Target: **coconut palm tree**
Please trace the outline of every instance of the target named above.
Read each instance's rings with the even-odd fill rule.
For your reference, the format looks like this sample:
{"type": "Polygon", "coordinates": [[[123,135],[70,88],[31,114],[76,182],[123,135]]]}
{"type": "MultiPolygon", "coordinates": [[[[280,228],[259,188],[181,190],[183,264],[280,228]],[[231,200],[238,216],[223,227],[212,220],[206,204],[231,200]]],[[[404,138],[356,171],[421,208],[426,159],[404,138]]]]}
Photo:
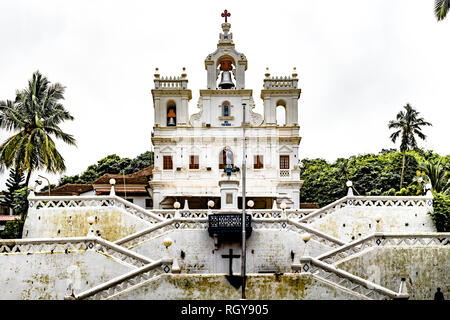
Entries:
{"type": "Polygon", "coordinates": [[[446,16],[449,10],[450,6],[450,0],[435,0],[435,7],[434,12],[435,10],[435,15],[438,21],[439,21],[443,20],[446,16]]]}
{"type": "Polygon", "coordinates": [[[402,188],[405,165],[406,151],[417,148],[416,134],[420,139],[425,140],[426,136],[421,132],[421,127],[426,126],[432,126],[432,124],[419,117],[419,112],[412,108],[409,103],[404,107],[405,111],[401,110],[397,115],[395,120],[391,120],[388,125],[389,129],[398,129],[393,133],[391,134],[390,139],[395,143],[397,139],[401,136],[400,146],[400,150],[403,154],[402,161],[402,169],[401,174],[400,189],[402,188]]]}
{"type": "Polygon", "coordinates": [[[419,166],[419,169],[423,171],[431,184],[432,190],[439,193],[448,194],[450,193],[450,175],[448,170],[448,166],[440,160],[431,160],[424,163],[419,166]]]}
{"type": "Polygon", "coordinates": [[[52,84],[37,70],[28,83],[28,87],[16,92],[16,101],[0,101],[0,127],[15,133],[0,145],[0,169],[15,167],[20,173],[27,173],[25,185],[28,186],[32,171],[44,169],[52,173],[63,172],[66,168],[63,158],[56,148],[52,136],[76,147],[76,141],[73,136],[62,131],[59,125],[66,120],[74,120],[73,116],[68,112],[60,102],[64,97],[64,87],[58,83],[52,84]]]}

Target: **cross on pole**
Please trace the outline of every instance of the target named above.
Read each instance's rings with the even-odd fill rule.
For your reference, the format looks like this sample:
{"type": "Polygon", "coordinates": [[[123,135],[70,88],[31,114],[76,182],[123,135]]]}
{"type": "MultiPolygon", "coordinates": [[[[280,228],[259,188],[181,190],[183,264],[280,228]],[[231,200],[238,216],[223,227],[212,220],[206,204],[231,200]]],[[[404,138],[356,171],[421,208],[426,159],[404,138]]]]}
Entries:
{"type": "Polygon", "coordinates": [[[225,9],[223,13],[220,15],[225,18],[225,23],[227,23],[227,17],[229,17],[232,15],[225,9]]]}
{"type": "Polygon", "coordinates": [[[229,249],[229,255],[222,255],[222,258],[228,258],[229,260],[229,275],[231,276],[233,275],[232,266],[232,262],[233,258],[240,258],[240,255],[233,255],[233,249],[229,249]]]}

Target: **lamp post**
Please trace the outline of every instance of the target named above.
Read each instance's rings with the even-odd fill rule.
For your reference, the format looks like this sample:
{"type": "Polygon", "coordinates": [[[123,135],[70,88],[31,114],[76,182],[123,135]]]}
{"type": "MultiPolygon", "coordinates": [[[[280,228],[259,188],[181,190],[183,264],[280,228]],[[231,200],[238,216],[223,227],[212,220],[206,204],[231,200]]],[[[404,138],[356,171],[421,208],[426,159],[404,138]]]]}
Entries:
{"type": "Polygon", "coordinates": [[[280,205],[280,207],[282,210],[282,214],[281,218],[284,219],[286,219],[285,209],[287,208],[287,205],[285,201],[283,200],[280,205]]]}
{"type": "Polygon", "coordinates": [[[37,176],[40,177],[46,180],[47,180],[48,184],[48,194],[50,197],[50,190],[51,188],[49,179],[43,176],[39,175],[37,176]]]}
{"type": "Polygon", "coordinates": [[[246,149],[245,126],[245,110],[246,104],[244,103],[242,104],[243,108],[243,149],[242,172],[242,252],[241,265],[242,287],[242,296],[241,294],[242,299],[245,299],[246,271],[246,234],[245,225],[246,219],[245,221],[246,187],[246,149]]]}
{"type": "Polygon", "coordinates": [[[173,205],[175,209],[175,213],[174,217],[177,218],[181,217],[178,209],[179,209],[181,205],[180,202],[176,201],[175,201],[173,205]]]}
{"type": "Polygon", "coordinates": [[[376,227],[376,232],[381,232],[380,227],[380,222],[382,219],[382,217],[380,216],[378,216],[375,218],[376,224],[377,222],[376,227]]]}
{"type": "Polygon", "coordinates": [[[301,264],[301,260],[305,252],[307,243],[308,243],[311,237],[312,236],[308,233],[307,233],[302,236],[302,239],[304,243],[304,245],[301,256],[300,257],[300,273],[302,269],[301,264]]]}
{"type": "Polygon", "coordinates": [[[111,186],[110,192],[110,196],[114,196],[115,194],[114,185],[116,184],[116,180],[113,178],[112,177],[109,181],[109,182],[111,186]]]}
{"type": "Polygon", "coordinates": [[[94,227],[93,229],[93,224],[95,221],[96,220],[94,216],[89,216],[87,219],[87,221],[89,225],[88,236],[95,236],[94,227]]]}
{"type": "Polygon", "coordinates": [[[215,204],[213,200],[209,200],[207,204],[208,206],[208,214],[212,214],[212,206],[213,208],[215,204]]]}

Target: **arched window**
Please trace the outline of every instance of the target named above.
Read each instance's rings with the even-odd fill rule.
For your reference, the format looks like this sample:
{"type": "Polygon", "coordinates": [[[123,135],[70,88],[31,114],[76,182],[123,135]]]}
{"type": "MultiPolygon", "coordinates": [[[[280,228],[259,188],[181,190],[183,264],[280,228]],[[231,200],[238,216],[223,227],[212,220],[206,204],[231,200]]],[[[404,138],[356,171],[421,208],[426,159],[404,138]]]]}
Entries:
{"type": "Polygon", "coordinates": [[[176,126],[176,105],[173,101],[169,101],[167,105],[167,126],[176,126]]]}
{"type": "Polygon", "coordinates": [[[222,116],[225,117],[229,117],[230,115],[230,106],[229,101],[228,103],[227,101],[222,104],[222,116]]]}
{"type": "Polygon", "coordinates": [[[231,168],[234,164],[233,155],[232,151],[228,148],[224,148],[221,152],[219,156],[219,169],[223,169],[231,165],[231,168]]]}
{"type": "Polygon", "coordinates": [[[286,102],[283,100],[278,100],[276,104],[276,121],[278,126],[285,126],[287,122],[286,115],[286,102]]]}

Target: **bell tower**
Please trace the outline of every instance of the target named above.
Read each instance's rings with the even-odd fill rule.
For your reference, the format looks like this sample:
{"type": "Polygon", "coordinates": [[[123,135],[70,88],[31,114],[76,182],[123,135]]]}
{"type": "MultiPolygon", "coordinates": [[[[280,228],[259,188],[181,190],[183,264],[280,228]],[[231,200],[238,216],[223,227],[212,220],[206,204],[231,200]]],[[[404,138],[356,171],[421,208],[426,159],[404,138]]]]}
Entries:
{"type": "Polygon", "coordinates": [[[181,76],[167,77],[161,77],[158,68],[155,69],[154,80],[155,87],[152,91],[154,106],[154,123],[155,127],[180,127],[188,125],[189,121],[188,104],[192,97],[191,90],[187,89],[188,80],[184,67],[181,76]]]}
{"type": "Polygon", "coordinates": [[[245,72],[247,69],[247,60],[244,54],[237,52],[235,49],[233,41],[233,34],[229,32],[232,25],[226,21],[230,15],[226,10],[222,15],[225,19],[225,23],[222,23],[222,33],[220,33],[217,48],[213,53],[209,54],[205,60],[205,68],[207,71],[207,89],[213,90],[232,89],[245,89],[245,72]]]}

